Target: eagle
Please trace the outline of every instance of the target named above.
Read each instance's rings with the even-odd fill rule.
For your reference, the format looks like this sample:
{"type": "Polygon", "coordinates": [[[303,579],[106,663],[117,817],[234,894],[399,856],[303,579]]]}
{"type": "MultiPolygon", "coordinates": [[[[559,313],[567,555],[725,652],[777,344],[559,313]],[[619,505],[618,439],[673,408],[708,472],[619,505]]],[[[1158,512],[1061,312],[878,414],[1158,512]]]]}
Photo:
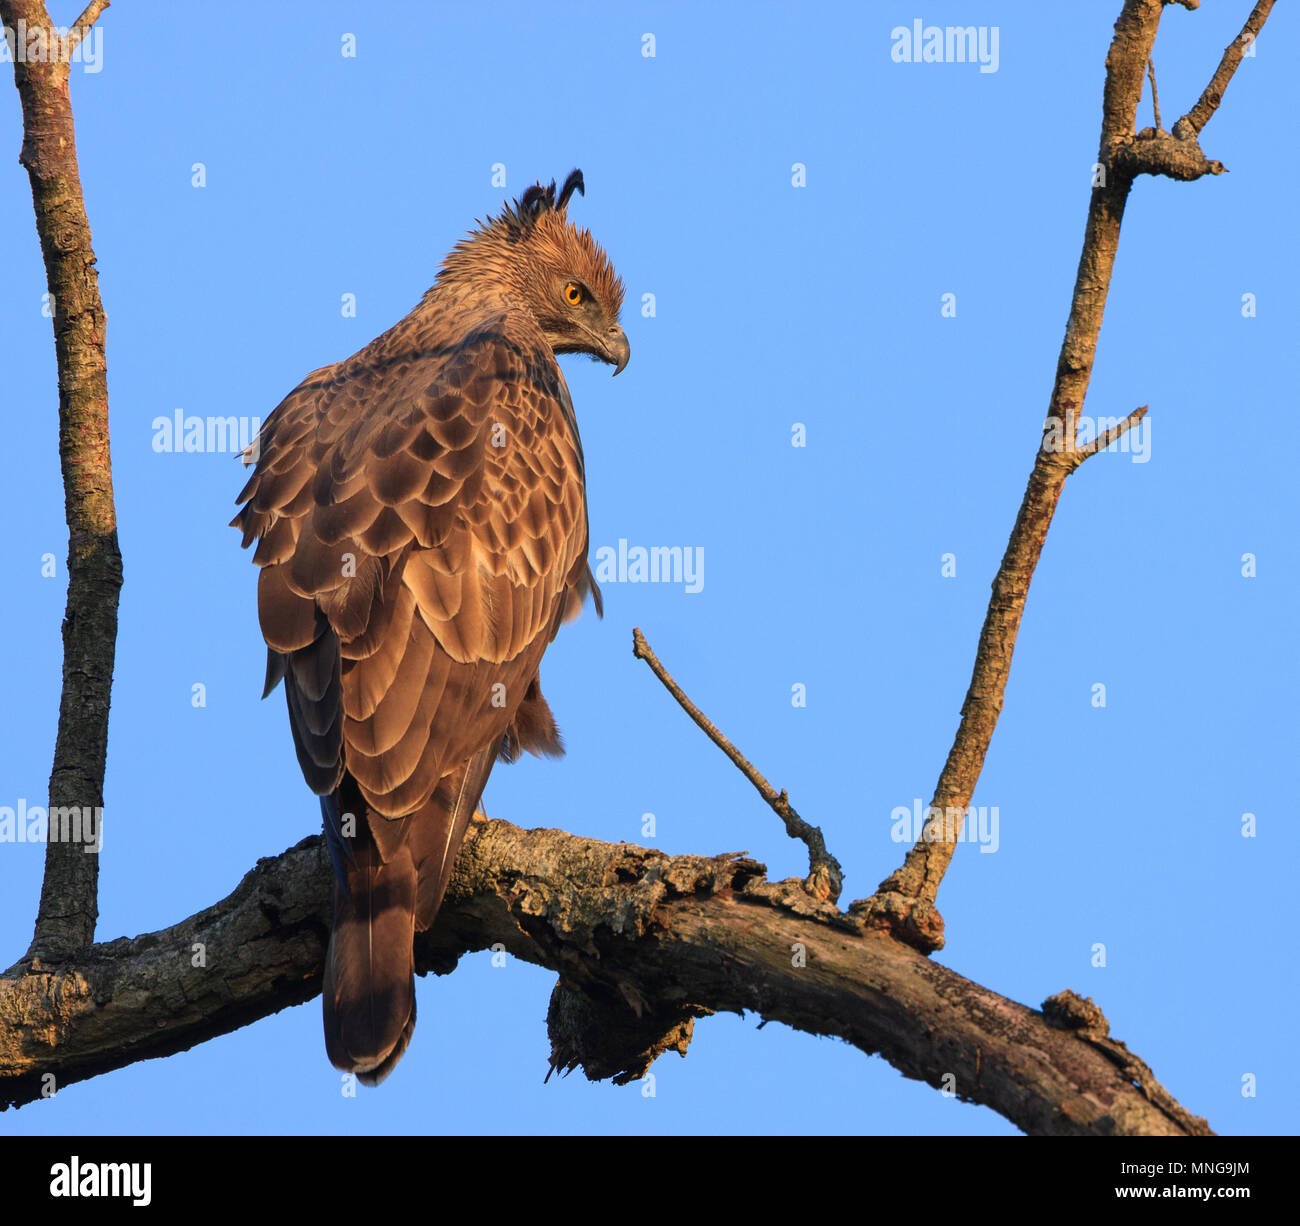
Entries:
{"type": "Polygon", "coordinates": [[[271,413],[243,460],[252,470],[232,523],[256,549],[258,621],[268,650],[264,698],[283,680],[294,747],[307,786],[318,795],[333,869],[333,919],[323,978],[325,1049],[333,1065],[374,1086],[390,1073],[409,1044],[416,1018],[413,939],[437,917],[462,842],[495,760],[514,761],[522,751],[558,757],[563,744],[539,683],[539,662],[562,623],[575,617],[589,594],[600,614],[600,595],[588,564],[588,521],[583,454],[574,407],[556,355],[580,352],[623,371],[631,350],[619,320],[625,290],[602,246],[566,217],[573,192],[586,193],[578,169],[561,186],[536,184],[474,229],[447,254],[432,286],[410,313],[355,354],[309,374],[271,413]]]}

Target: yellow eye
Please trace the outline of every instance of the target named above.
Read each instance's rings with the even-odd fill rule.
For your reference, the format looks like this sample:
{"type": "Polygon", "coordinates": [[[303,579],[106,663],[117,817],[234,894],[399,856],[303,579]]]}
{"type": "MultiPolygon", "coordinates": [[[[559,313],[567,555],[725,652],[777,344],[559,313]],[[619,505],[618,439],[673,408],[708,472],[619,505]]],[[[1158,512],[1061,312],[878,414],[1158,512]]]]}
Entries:
{"type": "Polygon", "coordinates": [[[564,294],[566,301],[573,306],[579,305],[582,301],[584,296],[584,292],[581,286],[574,282],[569,282],[565,287],[564,294]]]}

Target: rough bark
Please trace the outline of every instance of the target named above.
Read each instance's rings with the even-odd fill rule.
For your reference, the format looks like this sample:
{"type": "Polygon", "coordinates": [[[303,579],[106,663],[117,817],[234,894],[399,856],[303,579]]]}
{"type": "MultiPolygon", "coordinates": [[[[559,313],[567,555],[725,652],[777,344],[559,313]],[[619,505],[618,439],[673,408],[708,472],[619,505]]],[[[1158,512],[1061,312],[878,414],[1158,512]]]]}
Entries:
{"type": "MultiPolygon", "coordinates": [[[[989,1106],[1031,1134],[1205,1135],[1209,1126],[1177,1106],[1141,1063],[1108,1038],[1099,1011],[1056,1003],[1049,1016],[1004,999],[808,894],[799,879],[768,883],[761,865],[743,856],[672,856],[626,844],[603,843],[552,830],[525,831],[501,821],[481,821],[466,844],[436,927],[417,941],[417,967],[446,974],[463,952],[500,945],[512,955],[560,973],[551,1011],[552,1065],[624,1081],[641,1076],[659,1053],[687,1048],[693,1018],[719,1011],[751,1011],[810,1033],[836,1036],[957,1097],[989,1106]]],[[[321,839],[311,837],[274,859],[260,861],[229,897],[167,930],[94,946],[69,964],[21,964],[0,977],[0,1102],[11,1106],[134,1061],[174,1053],[316,995],[328,931],[330,866],[321,839]]]]}
{"type": "MultiPolygon", "coordinates": [[[[1076,425],[1081,419],[1118,247],[1123,213],[1136,176],[1154,173],[1185,181],[1223,172],[1223,164],[1205,158],[1196,138],[1217,105],[1240,59],[1243,39],[1258,34],[1274,0],[1257,2],[1241,34],[1229,48],[1197,105],[1175,125],[1173,133],[1148,128],[1134,133],[1139,104],[1165,0],[1125,0],[1107,57],[1097,181],[1092,191],[1072,300],[1043,432],[1019,512],[995,579],[956,736],[936,785],[925,830],[898,869],[880,884],[874,896],[854,903],[849,910],[923,951],[943,948],[943,922],[934,901],[952,858],[1002,709],[1017,638],[1031,582],[1068,476],[1100,448],[1076,444],[1076,425]]],[[[1106,442],[1138,423],[1146,408],[1131,414],[1106,442]]]]}
{"type": "MultiPolygon", "coordinates": [[[[25,128],[20,161],[28,172],[53,316],[59,391],[59,446],[69,533],[67,602],[62,628],[64,652],[60,709],[49,791],[49,813],[69,807],[101,811],[122,565],[118,543],[109,450],[104,314],[77,163],[67,61],[59,58],[29,61],[16,55],[14,68],[25,128]]],[[[97,916],[98,854],[86,854],[84,842],[52,838],[48,841],[42,891],[30,951],[51,958],[66,957],[93,941],[97,916]]],[[[0,18],[8,29],[51,27],[42,0],[0,0],[0,18]]],[[[88,30],[108,0],[94,0],[73,28],[88,30]]]]}

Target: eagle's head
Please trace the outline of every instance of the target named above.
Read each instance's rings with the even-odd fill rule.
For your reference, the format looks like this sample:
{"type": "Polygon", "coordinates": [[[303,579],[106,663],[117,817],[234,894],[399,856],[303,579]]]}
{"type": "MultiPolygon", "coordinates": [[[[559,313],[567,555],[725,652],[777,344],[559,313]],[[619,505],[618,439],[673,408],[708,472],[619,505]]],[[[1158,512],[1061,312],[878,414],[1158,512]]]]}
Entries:
{"type": "Polygon", "coordinates": [[[575,168],[558,191],[553,180],[549,186],[534,185],[455,246],[442,265],[438,279],[439,285],[454,283],[498,287],[523,300],[541,328],[554,353],[584,353],[615,367],[614,374],[621,372],[629,360],[630,346],[619,320],[625,289],[604,251],[587,230],[576,227],[567,219],[567,206],[574,191],[585,193],[582,172],[575,168]]]}

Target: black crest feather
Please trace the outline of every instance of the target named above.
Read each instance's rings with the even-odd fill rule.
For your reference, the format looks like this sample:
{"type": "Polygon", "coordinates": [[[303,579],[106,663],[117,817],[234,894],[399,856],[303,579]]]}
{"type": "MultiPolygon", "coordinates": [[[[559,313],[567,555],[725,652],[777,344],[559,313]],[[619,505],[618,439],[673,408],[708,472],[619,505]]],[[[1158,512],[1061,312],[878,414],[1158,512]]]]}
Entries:
{"type": "Polygon", "coordinates": [[[585,195],[585,185],[581,169],[574,169],[566,179],[555,206],[558,212],[565,210],[571,196],[575,190],[581,195],[585,195]]]}
{"type": "Polygon", "coordinates": [[[564,212],[575,190],[585,196],[585,186],[581,169],[575,169],[568,176],[557,194],[556,183],[553,179],[549,185],[544,186],[539,182],[527,188],[520,197],[512,210],[507,205],[506,214],[508,219],[525,229],[531,227],[544,212],[551,211],[558,213],[564,212]]]}

